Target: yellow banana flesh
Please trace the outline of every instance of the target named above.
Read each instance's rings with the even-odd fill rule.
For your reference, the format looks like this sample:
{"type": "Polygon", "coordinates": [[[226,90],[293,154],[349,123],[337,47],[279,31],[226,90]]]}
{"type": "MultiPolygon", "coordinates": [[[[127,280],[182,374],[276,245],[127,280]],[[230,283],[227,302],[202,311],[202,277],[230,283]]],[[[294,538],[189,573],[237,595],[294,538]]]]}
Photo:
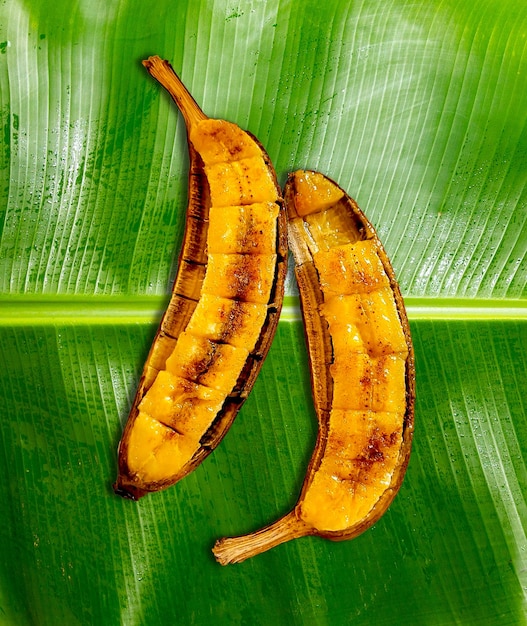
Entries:
{"type": "Polygon", "coordinates": [[[190,159],[188,204],[185,234],[171,299],[152,345],[119,446],[119,470],[114,489],[118,494],[134,499],[172,485],[193,470],[217,445],[226,432],[251,389],[274,336],[282,303],[287,257],[286,221],[281,195],[269,158],[257,140],[234,124],[206,117],[167,62],[151,56],[143,65],[168,91],[180,109],[186,124],[190,159]]]}
{"type": "Polygon", "coordinates": [[[401,484],[409,458],[413,433],[414,389],[414,365],[412,344],[404,304],[389,261],[374,229],[352,199],[334,182],[317,172],[299,171],[289,176],[284,193],[289,221],[289,244],[294,256],[311,368],[313,397],[319,424],[319,433],[299,499],[293,511],[267,527],[249,535],[219,540],[212,551],[221,564],[239,562],[291,539],[307,535],[317,535],[335,540],[354,538],[377,521],[389,506],[401,484]]]}

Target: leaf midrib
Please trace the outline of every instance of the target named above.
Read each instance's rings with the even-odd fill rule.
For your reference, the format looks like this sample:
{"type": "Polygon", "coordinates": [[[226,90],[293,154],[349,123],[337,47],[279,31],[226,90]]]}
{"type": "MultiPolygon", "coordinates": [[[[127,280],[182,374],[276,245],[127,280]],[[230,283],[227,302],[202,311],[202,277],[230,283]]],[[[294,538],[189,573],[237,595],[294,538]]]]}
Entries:
{"type": "MultiPolygon", "coordinates": [[[[168,295],[120,295],[116,296],[96,295],[90,296],[82,295],[29,295],[8,295],[0,296],[0,326],[44,325],[71,324],[75,325],[134,324],[157,324],[168,302],[168,295]]],[[[405,303],[409,320],[486,320],[527,320],[527,299],[469,298],[407,297],[405,303]]],[[[284,322],[293,322],[301,319],[297,296],[286,296],[280,320],[284,322]]]]}

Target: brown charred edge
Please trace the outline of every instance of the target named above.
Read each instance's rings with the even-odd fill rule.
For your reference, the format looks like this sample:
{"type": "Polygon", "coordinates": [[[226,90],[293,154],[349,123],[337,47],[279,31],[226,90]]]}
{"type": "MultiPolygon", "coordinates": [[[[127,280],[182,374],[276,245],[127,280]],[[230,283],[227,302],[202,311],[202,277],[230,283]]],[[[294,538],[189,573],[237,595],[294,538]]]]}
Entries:
{"type": "Polygon", "coordinates": [[[319,314],[319,308],[323,301],[323,295],[319,287],[318,274],[313,263],[309,262],[295,267],[295,273],[299,287],[301,311],[303,320],[304,333],[307,349],[313,402],[318,423],[317,439],[308,466],[297,505],[302,501],[324,456],[328,436],[329,422],[333,396],[333,379],[330,373],[330,366],[333,361],[333,349],[327,321],[319,314]]]}
{"type": "Polygon", "coordinates": [[[155,336],[148,356],[145,363],[137,395],[134,401],[134,405],[138,404],[155,379],[151,371],[156,373],[163,369],[180,333],[186,328],[199,299],[206,268],[202,255],[196,255],[196,248],[201,243],[206,251],[206,240],[209,209],[207,203],[207,197],[199,189],[206,179],[203,173],[202,160],[189,143],[190,164],[189,171],[189,194],[184,235],[178,259],[178,265],[170,299],[155,336]]]}
{"type": "Polygon", "coordinates": [[[209,209],[211,204],[210,197],[210,189],[204,168],[204,163],[200,154],[196,151],[191,142],[187,139],[190,160],[188,180],[188,196],[187,217],[192,217],[207,223],[209,218],[209,209]]]}
{"type": "Polygon", "coordinates": [[[138,414],[138,407],[147,390],[151,387],[159,371],[165,368],[166,360],[171,353],[181,332],[186,328],[198,301],[207,264],[201,263],[202,257],[196,257],[197,242],[206,243],[210,196],[201,158],[189,141],[188,143],[189,154],[188,195],[184,236],[178,259],[178,265],[170,299],[155,336],[145,363],[138,386],[118,448],[118,477],[112,488],[116,494],[136,500],[150,492],[164,488],[166,485],[153,485],[148,489],[141,489],[136,486],[126,461],[129,434],[138,414]]]}
{"type": "Polygon", "coordinates": [[[131,484],[125,486],[116,481],[113,485],[114,494],[122,497],[122,498],[134,501],[137,501],[143,496],[147,494],[144,491],[135,487],[135,486],[131,484]]]}
{"type": "Polygon", "coordinates": [[[115,482],[112,486],[115,495],[121,496],[122,498],[130,500],[137,501],[149,492],[136,486],[131,480],[127,480],[124,476],[120,474],[115,482]]]}
{"type": "Polygon", "coordinates": [[[206,269],[206,247],[209,211],[209,196],[201,158],[189,142],[190,163],[188,176],[189,182],[188,200],[184,233],[178,260],[178,264],[169,302],[162,318],[144,369],[151,364],[157,371],[163,368],[171,350],[161,350],[157,343],[169,343],[173,347],[178,336],[186,327],[193,313],[198,301],[206,269]],[[154,358],[154,354],[165,354],[164,358],[154,358]],[[204,251],[198,250],[201,245],[204,251]]]}
{"type": "Polygon", "coordinates": [[[188,240],[185,249],[185,261],[196,264],[206,265],[208,261],[207,248],[208,221],[192,216],[188,216],[188,240]]]}
{"type": "Polygon", "coordinates": [[[130,432],[138,413],[138,407],[146,392],[154,382],[158,372],[166,366],[166,360],[171,353],[176,343],[176,338],[185,327],[187,322],[196,306],[196,302],[173,295],[164,314],[145,363],[125,427],[118,447],[118,477],[113,486],[115,494],[131,499],[136,500],[148,493],[151,489],[145,490],[138,488],[134,483],[134,479],[127,465],[127,444],[130,432]],[[169,328],[175,336],[167,334],[164,328],[169,328]]]}
{"type": "Polygon", "coordinates": [[[139,488],[134,484],[134,480],[128,467],[127,460],[127,453],[129,433],[138,414],[138,405],[144,393],[144,373],[139,383],[133,403],[122,435],[118,447],[118,473],[117,478],[113,486],[114,493],[122,497],[133,500],[137,500],[147,493],[147,492],[139,488]]]}
{"type": "MultiPolygon", "coordinates": [[[[297,212],[296,207],[296,203],[295,199],[297,194],[296,177],[297,172],[290,172],[288,174],[286,183],[284,187],[284,200],[287,213],[288,217],[288,221],[294,218],[300,217],[297,212]]],[[[305,170],[313,173],[313,170],[305,170]]]]}
{"type": "Polygon", "coordinates": [[[193,467],[200,464],[219,444],[225,436],[237,415],[246,398],[237,396],[229,396],[225,401],[222,408],[210,426],[200,440],[200,448],[194,456],[192,460],[193,467]]]}
{"type": "MultiPolygon", "coordinates": [[[[207,267],[207,264],[195,263],[184,259],[180,259],[179,264],[179,270],[174,285],[173,299],[180,297],[196,301],[200,299],[201,288],[207,267]]],[[[172,328],[167,327],[163,329],[169,334],[173,336],[176,334],[172,328]]]]}
{"type": "MultiPolygon", "coordinates": [[[[190,161],[188,179],[188,199],[184,235],[178,258],[178,267],[172,289],[172,300],[181,297],[198,302],[207,265],[207,240],[210,198],[207,181],[203,167],[203,161],[190,142],[188,143],[190,161]]],[[[179,319],[175,328],[170,325],[177,319],[173,316],[167,317],[161,327],[164,332],[176,338],[184,327],[185,328],[192,313],[192,310],[189,315],[179,319]]]]}
{"type": "Polygon", "coordinates": [[[265,359],[273,339],[276,329],[282,308],[287,270],[288,256],[287,233],[287,221],[284,206],[281,200],[277,203],[279,206],[279,212],[276,224],[276,260],[275,275],[269,298],[267,317],[263,327],[262,332],[251,353],[261,359],[265,359]]]}
{"type": "Polygon", "coordinates": [[[314,265],[311,261],[295,267],[295,274],[299,288],[301,309],[304,325],[304,333],[307,346],[308,358],[311,374],[311,380],[314,404],[316,412],[330,410],[333,394],[333,382],[330,374],[329,367],[333,360],[333,351],[328,326],[324,318],[320,315],[319,308],[323,301],[323,295],[318,285],[318,274],[314,265]]]}
{"type": "Polygon", "coordinates": [[[330,366],[333,361],[333,349],[327,321],[319,314],[319,308],[324,300],[317,271],[308,248],[302,242],[302,233],[298,232],[296,226],[292,229],[290,225],[292,220],[300,219],[296,212],[295,201],[296,188],[294,174],[289,174],[284,190],[284,199],[289,221],[289,245],[295,260],[295,275],[299,289],[300,303],[309,367],[313,401],[318,423],[317,439],[308,466],[296,507],[301,503],[311,483],[324,455],[328,436],[329,420],[333,396],[333,379],[330,373],[330,366]]]}

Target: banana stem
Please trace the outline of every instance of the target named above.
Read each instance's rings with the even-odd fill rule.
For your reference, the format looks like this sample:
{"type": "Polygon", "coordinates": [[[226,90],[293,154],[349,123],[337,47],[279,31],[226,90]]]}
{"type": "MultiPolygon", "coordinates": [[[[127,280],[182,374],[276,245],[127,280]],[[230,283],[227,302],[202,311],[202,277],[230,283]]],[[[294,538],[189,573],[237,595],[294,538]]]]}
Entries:
{"type": "Polygon", "coordinates": [[[264,552],[284,542],[300,537],[309,535],[313,533],[313,529],[297,517],[294,511],[292,511],[269,526],[250,534],[231,538],[223,538],[217,541],[212,550],[217,561],[222,565],[238,563],[264,552]]]}
{"type": "Polygon", "coordinates": [[[200,121],[208,119],[175,72],[169,62],[156,55],[150,57],[142,62],[147,71],[166,89],[176,103],[184,118],[187,128],[188,128],[200,121]]]}

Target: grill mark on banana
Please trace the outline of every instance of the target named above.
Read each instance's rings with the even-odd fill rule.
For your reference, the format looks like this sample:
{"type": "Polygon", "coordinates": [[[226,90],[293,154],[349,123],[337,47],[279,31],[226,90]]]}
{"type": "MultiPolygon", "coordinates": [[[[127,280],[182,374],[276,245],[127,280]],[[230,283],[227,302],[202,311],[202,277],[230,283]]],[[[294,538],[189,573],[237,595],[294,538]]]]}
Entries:
{"type": "Polygon", "coordinates": [[[265,528],[244,536],[220,539],[212,549],[220,564],[239,562],[291,539],[308,535],[316,535],[335,540],[349,539],[357,536],[379,519],[389,506],[402,482],[409,458],[413,433],[414,391],[414,358],[408,323],[402,298],[389,260],[372,226],[353,200],[334,182],[317,172],[299,171],[289,176],[284,193],[289,222],[289,244],[294,256],[311,371],[313,398],[319,425],[317,440],[297,504],[291,512],[265,528]]]}
{"type": "Polygon", "coordinates": [[[193,470],[220,442],[252,388],[275,333],[282,304],[287,256],[286,216],[275,174],[266,152],[255,138],[232,123],[208,118],[193,99],[167,62],[156,56],[142,62],[149,72],[170,94],[180,109],[186,124],[190,162],[188,200],[185,231],[171,297],[147,358],[133,404],[119,446],[119,469],[114,491],[120,495],[134,499],[172,485],[193,470]]]}

